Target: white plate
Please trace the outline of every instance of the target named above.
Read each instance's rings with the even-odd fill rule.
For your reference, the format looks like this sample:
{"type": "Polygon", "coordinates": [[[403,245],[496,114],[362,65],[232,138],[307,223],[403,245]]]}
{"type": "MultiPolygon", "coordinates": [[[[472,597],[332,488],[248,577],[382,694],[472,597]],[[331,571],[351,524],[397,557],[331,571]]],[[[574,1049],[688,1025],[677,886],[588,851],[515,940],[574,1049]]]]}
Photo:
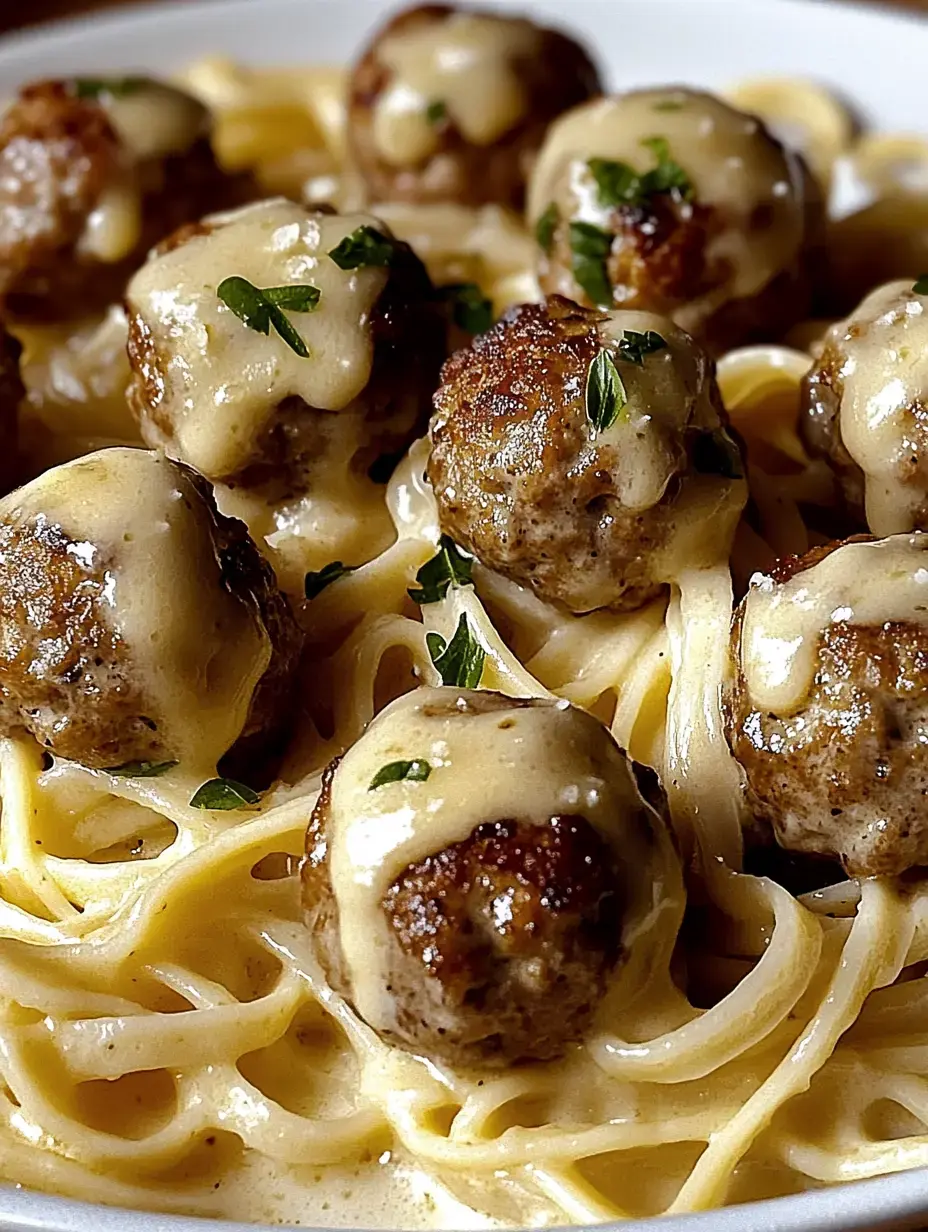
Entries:
{"type": "MultiPolygon", "coordinates": [[[[775,73],[815,78],[850,98],[866,123],[897,131],[928,129],[923,86],[928,55],[928,22],[908,16],[806,0],[524,0],[520,5],[500,0],[492,6],[519,8],[571,27],[589,43],[613,87],[676,82],[719,87],[745,77],[775,73]]],[[[0,40],[0,96],[28,79],[69,74],[141,70],[164,75],[205,54],[224,53],[255,64],[346,61],[385,12],[397,6],[397,0],[214,0],[202,4],[179,0],[107,17],[73,21],[0,40]]],[[[660,1222],[659,1227],[671,1232],[870,1232],[924,1228],[928,1223],[928,1169],[800,1196],[660,1222]]],[[[257,1232],[252,1226],[108,1210],[0,1186],[0,1231],[21,1232],[257,1232]]],[[[616,1232],[656,1232],[656,1224],[615,1224],[616,1232]]]]}

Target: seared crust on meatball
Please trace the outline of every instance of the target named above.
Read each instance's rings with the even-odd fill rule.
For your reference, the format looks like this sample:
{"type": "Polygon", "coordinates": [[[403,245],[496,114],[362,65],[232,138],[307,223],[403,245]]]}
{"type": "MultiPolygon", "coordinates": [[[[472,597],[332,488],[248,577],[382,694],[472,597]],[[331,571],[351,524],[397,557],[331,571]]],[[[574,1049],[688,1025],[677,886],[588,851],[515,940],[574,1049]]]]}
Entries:
{"type": "MultiPolygon", "coordinates": [[[[892,875],[928,862],[928,832],[924,824],[924,804],[928,789],[928,760],[923,735],[928,717],[928,628],[923,624],[895,620],[873,625],[840,620],[827,623],[818,636],[813,684],[799,709],[782,716],[761,710],[753,703],[743,670],[743,626],[746,606],[742,601],[732,624],[732,649],[735,671],[725,704],[727,738],[732,751],[745,773],[747,802],[755,819],[770,828],[787,851],[837,857],[851,876],[892,875]]],[[[781,561],[771,578],[779,584],[814,567],[845,544],[832,544],[801,557],[781,561]]],[[[848,543],[873,542],[859,536],[848,543]]]]}
{"type": "MultiPolygon", "coordinates": [[[[634,439],[594,431],[585,402],[591,362],[605,348],[610,315],[585,309],[555,295],[544,304],[524,305],[507,313],[494,328],[446,362],[434,403],[428,473],[438,500],[442,528],[489,567],[578,613],[603,606],[620,610],[638,607],[659,593],[668,579],[667,559],[682,523],[702,516],[694,509],[683,515],[684,502],[700,488],[714,513],[731,485],[722,477],[705,475],[704,447],[708,438],[732,450],[730,478],[739,474],[736,447],[724,435],[725,419],[709,362],[694,345],[668,322],[655,318],[621,317],[635,331],[651,323],[696,359],[691,374],[671,387],[669,407],[641,403],[642,425],[634,430],[634,439]],[[647,451],[641,459],[646,468],[659,455],[663,478],[651,504],[624,503],[623,453],[636,447],[647,451]]],[[[644,359],[646,365],[683,363],[682,352],[667,350],[644,359]]],[[[628,391],[641,368],[620,363],[628,391]]]]}
{"type": "MultiPolygon", "coordinates": [[[[508,61],[525,99],[519,116],[489,144],[469,140],[442,99],[423,100],[440,111],[431,121],[435,141],[426,155],[402,166],[385,157],[378,143],[375,109],[397,74],[382,56],[385,43],[407,35],[419,35],[470,15],[469,10],[438,4],[424,4],[399,12],[378,32],[354,68],[350,82],[348,134],[353,157],[374,201],[406,201],[415,203],[449,201],[472,205],[496,203],[522,208],[526,180],[549,123],[558,115],[601,91],[597,70],[580,44],[555,30],[533,27],[526,21],[493,14],[479,14],[480,22],[497,24],[502,39],[526,27],[525,50],[513,50],[508,61]]],[[[476,75],[472,89],[479,94],[484,87],[476,75]]]]}
{"type": "MultiPolygon", "coordinates": [[[[169,745],[163,724],[155,721],[156,705],[134,663],[133,652],[113,625],[113,544],[79,541],[42,513],[23,516],[13,508],[0,522],[0,728],[5,734],[24,729],[55,754],[100,769],[127,763],[176,759],[182,751],[169,745]]],[[[273,574],[252,543],[242,523],[218,513],[209,484],[189,468],[175,466],[179,484],[212,537],[220,586],[246,607],[271,644],[268,665],[253,691],[244,729],[229,756],[243,766],[276,751],[289,720],[300,634],[286,601],[277,590],[273,574]]]]}
{"type": "Polygon", "coordinates": [[[129,275],[156,241],[184,222],[243,201],[250,190],[245,178],[225,175],[216,164],[207,136],[196,136],[184,151],[137,162],[120,137],[104,106],[94,97],[79,97],[74,81],[43,81],[25,88],[0,121],[0,295],[14,314],[52,319],[80,315],[118,299],[129,275]],[[108,192],[139,193],[142,202],[138,234],[128,253],[111,261],[102,261],[81,246],[90,218],[108,192]]]}
{"type": "Polygon", "coordinates": [[[15,481],[17,469],[18,423],[19,406],[26,393],[20,373],[21,344],[0,324],[0,496],[6,493],[15,481]]]}

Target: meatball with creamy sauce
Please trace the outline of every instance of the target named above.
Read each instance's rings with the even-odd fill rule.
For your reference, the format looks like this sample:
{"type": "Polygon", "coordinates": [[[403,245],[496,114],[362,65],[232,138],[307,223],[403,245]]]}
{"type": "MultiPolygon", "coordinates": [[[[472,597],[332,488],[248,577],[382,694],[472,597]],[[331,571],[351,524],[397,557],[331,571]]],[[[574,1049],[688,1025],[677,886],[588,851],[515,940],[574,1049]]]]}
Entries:
{"type": "Polygon", "coordinates": [[[640,796],[630,763],[598,720],[564,702],[512,699],[498,693],[445,688],[415,690],[383,710],[356,744],[329,769],[307,833],[307,855],[302,869],[304,913],[329,982],[385,1040],[435,1060],[461,1066],[497,1066],[560,1055],[590,1024],[608,983],[619,977],[630,938],[662,896],[657,817],[640,796]]]}
{"type": "Polygon", "coordinates": [[[361,453],[364,466],[404,448],[423,429],[443,352],[443,323],[431,298],[431,283],[419,259],[371,215],[313,212],[283,199],[266,202],[186,228],[161,247],[132,279],[128,289],[129,353],[133,373],[128,396],[146,441],[194,467],[211,480],[258,492],[269,504],[301,495],[331,468],[346,442],[361,453]],[[254,298],[270,288],[280,303],[254,298]]]}
{"type": "Polygon", "coordinates": [[[199,101],[170,86],[142,78],[45,80],[25,87],[0,120],[0,297],[14,314],[52,319],[82,316],[119,298],[131,271],[141,263],[147,250],[166,234],[212,210],[226,208],[245,200],[249,186],[243,178],[227,176],[217,165],[210,146],[210,115],[199,101]]]}
{"type": "Polygon", "coordinates": [[[693,340],[667,319],[641,312],[599,312],[554,296],[544,304],[521,305],[444,365],[431,426],[432,453],[427,469],[438,503],[441,528],[491,569],[580,614],[598,608],[633,609],[657,595],[682,569],[722,560],[746,495],[740,449],[728,434],[711,360],[693,340]]]}
{"type": "Polygon", "coordinates": [[[839,481],[850,515],[880,537],[915,530],[928,530],[928,296],[916,294],[912,279],[889,283],[872,291],[849,317],[829,328],[816,363],[804,380],[801,431],[811,452],[828,460],[839,481]]]}
{"type": "Polygon", "coordinates": [[[539,243],[539,278],[543,291],[563,294],[584,305],[648,310],[668,315],[716,354],[751,340],[774,339],[808,314],[816,256],[822,244],[823,210],[820,193],[802,161],[773,138],[759,119],[738,111],[708,93],[665,87],[598,99],[568,113],[552,126],[529,183],[528,216],[539,243]]]}
{"type": "Polygon", "coordinates": [[[374,201],[451,202],[473,205],[496,203],[521,208],[527,177],[549,124],[561,113],[600,92],[598,73],[583,48],[569,37],[521,18],[429,3],[402,11],[377,33],[353,70],[349,88],[348,136],[354,159],[374,201]]]}
{"type": "Polygon", "coordinates": [[[770,826],[781,846],[790,851],[838,857],[851,875],[891,875],[928,862],[928,824],[925,811],[928,777],[928,535],[913,534],[872,541],[850,541],[781,562],[770,575],[757,575],[736,613],[733,628],[733,679],[726,701],[727,736],[733,754],[744,770],[748,805],[757,821],[770,826]]]}
{"type": "Polygon", "coordinates": [[[272,751],[287,727],[299,639],[294,619],[272,576],[241,523],[217,513],[209,485],[193,471],[146,450],[112,447],[52,469],[0,501],[0,731],[8,735],[24,728],[55,755],[101,769],[137,762],[179,761],[185,769],[210,772],[227,752],[246,761],[272,751]]]}

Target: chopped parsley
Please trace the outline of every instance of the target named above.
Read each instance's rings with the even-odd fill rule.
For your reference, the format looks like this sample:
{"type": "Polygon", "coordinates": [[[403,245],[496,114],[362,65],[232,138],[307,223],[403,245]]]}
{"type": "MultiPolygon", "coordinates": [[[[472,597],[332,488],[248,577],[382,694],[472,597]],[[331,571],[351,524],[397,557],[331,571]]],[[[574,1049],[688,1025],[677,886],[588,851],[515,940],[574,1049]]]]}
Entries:
{"type": "Polygon", "coordinates": [[[444,101],[440,100],[434,100],[428,104],[425,114],[427,119],[430,124],[437,125],[443,122],[447,117],[447,107],[444,101]]]}
{"type": "Polygon", "coordinates": [[[260,802],[260,795],[246,785],[230,779],[214,778],[206,782],[199,787],[189,802],[191,807],[207,810],[225,811],[252,807],[260,802]]]}
{"type": "Polygon", "coordinates": [[[667,99],[654,103],[653,110],[660,112],[676,112],[682,110],[684,106],[683,101],[671,99],[667,99]]]}
{"type": "Polygon", "coordinates": [[[434,632],[428,633],[426,640],[431,659],[444,685],[468,688],[478,688],[482,676],[486,655],[484,649],[473,635],[466,613],[462,613],[455,632],[450,642],[434,632]]]}
{"type": "Polygon", "coordinates": [[[352,270],[365,267],[385,267],[391,265],[396,251],[393,240],[369,225],[362,225],[345,238],[327,254],[342,270],[352,270]]]}
{"type": "Polygon", "coordinates": [[[439,296],[451,303],[454,323],[464,331],[473,335],[484,333],[491,328],[493,322],[492,301],[484,295],[480,287],[475,282],[451,284],[439,288],[439,296]]]}
{"type": "Polygon", "coordinates": [[[158,777],[178,765],[178,760],[167,760],[162,762],[144,761],[129,761],[117,766],[107,768],[105,772],[117,777],[147,778],[158,777]]]}
{"type": "Polygon", "coordinates": [[[538,219],[535,225],[535,236],[539,245],[546,254],[550,254],[553,246],[554,233],[560,218],[557,205],[552,201],[538,219]]]}
{"type": "Polygon", "coordinates": [[[427,760],[418,758],[410,760],[400,760],[384,765],[375,775],[370,784],[368,790],[373,791],[384,785],[406,780],[420,782],[425,781],[429,778],[432,768],[427,760]]]}
{"type": "Polygon", "coordinates": [[[304,594],[307,599],[312,599],[316,597],[327,587],[331,584],[354,571],[358,566],[346,566],[339,560],[331,562],[318,571],[306,573],[304,580],[304,594]]]}
{"type": "Polygon", "coordinates": [[[606,260],[610,251],[613,237],[605,231],[589,223],[574,220],[569,227],[570,246],[572,255],[572,272],[577,282],[595,306],[610,306],[612,299],[612,290],[606,270],[606,260]]]}
{"type": "Polygon", "coordinates": [[[310,353],[306,343],[284,314],[284,310],[300,313],[312,312],[320,301],[320,290],[312,285],[296,285],[259,289],[243,277],[233,276],[222,280],[217,289],[218,297],[245,325],[263,335],[268,335],[272,325],[284,342],[300,357],[307,358],[310,353]]]}
{"type": "Polygon", "coordinates": [[[737,444],[723,428],[712,431],[701,432],[695,439],[692,451],[692,464],[697,473],[715,475],[728,479],[740,479],[744,477],[743,465],[740,450],[737,444]]]}
{"type": "Polygon", "coordinates": [[[921,274],[913,285],[912,290],[915,294],[922,295],[928,295],[928,274],[921,274]]]}
{"type": "Polygon", "coordinates": [[[420,589],[409,589],[408,593],[413,600],[420,605],[438,602],[446,596],[449,586],[462,587],[472,584],[473,559],[463,553],[449,536],[443,534],[439,541],[439,551],[417,571],[416,578],[420,589]]]}
{"type": "Polygon", "coordinates": [[[595,431],[602,432],[609,428],[616,420],[627,405],[627,393],[615,363],[610,352],[604,349],[599,352],[589,365],[586,386],[586,413],[595,431]]]}
{"type": "Polygon", "coordinates": [[[73,80],[73,91],[78,99],[97,99],[105,95],[115,98],[125,97],[137,92],[147,85],[147,79],[140,77],[126,77],[122,78],[78,78],[73,80]]]}
{"type": "Polygon", "coordinates": [[[590,159],[587,165],[597,187],[597,193],[600,204],[607,207],[642,206],[654,195],[671,194],[678,200],[691,201],[695,192],[686,172],[670,155],[669,143],[665,137],[656,136],[642,140],[641,145],[654,154],[656,165],[647,172],[638,173],[628,163],[598,158],[590,159]]]}

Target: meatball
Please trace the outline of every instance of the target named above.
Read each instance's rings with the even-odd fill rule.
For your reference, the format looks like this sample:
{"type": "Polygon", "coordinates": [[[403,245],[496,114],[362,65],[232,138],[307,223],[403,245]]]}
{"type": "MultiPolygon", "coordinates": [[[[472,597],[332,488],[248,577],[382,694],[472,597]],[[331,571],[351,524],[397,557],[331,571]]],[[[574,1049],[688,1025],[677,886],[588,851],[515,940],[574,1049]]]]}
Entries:
{"type": "Polygon", "coordinates": [[[0,323],[0,496],[9,490],[15,480],[18,462],[18,427],[19,405],[26,394],[20,372],[21,345],[0,323]]]}
{"type": "Polygon", "coordinates": [[[608,983],[615,979],[630,937],[659,897],[655,829],[658,819],[639,794],[630,763],[597,719],[562,702],[514,699],[490,692],[442,688],[416,690],[387,707],[348,754],[329,768],[308,831],[303,876],[304,914],[329,981],[386,1041],[436,1060],[462,1066],[493,1066],[557,1056],[589,1026],[608,983]]]}
{"type": "Polygon", "coordinates": [[[523,19],[441,5],[421,5],[402,11],[379,31],[355,67],[350,81],[348,134],[353,158],[374,199],[420,202],[496,203],[522,207],[526,180],[549,124],[561,113],[600,92],[598,73],[583,48],[566,36],[523,19]]]}
{"type": "Polygon", "coordinates": [[[838,857],[850,875],[897,874],[912,866],[928,864],[928,826],[924,807],[928,788],[928,623],[928,535],[914,534],[874,541],[858,540],[815,550],[804,557],[781,562],[770,576],[757,575],[735,615],[732,638],[733,678],[726,700],[727,741],[745,774],[748,803],[756,820],[771,827],[780,844],[789,851],[838,857]]]}
{"type": "Polygon", "coordinates": [[[164,244],[132,279],[128,288],[129,354],[133,372],[128,394],[146,442],[189,464],[212,480],[260,491],[270,503],[303,494],[345,451],[345,441],[356,441],[366,463],[401,450],[423,429],[443,352],[443,325],[432,298],[430,281],[417,257],[372,216],[315,212],[283,200],[272,200],[187,229],[164,244]],[[269,288],[278,294],[289,311],[253,298],[269,288]]]}
{"type": "Polygon", "coordinates": [[[82,315],[120,298],[130,271],[139,265],[150,245],[183,223],[244,200],[246,181],[221,172],[209,147],[209,112],[193,98],[169,86],[136,77],[121,80],[78,79],[41,82],[25,87],[0,120],[0,295],[15,314],[51,319],[82,315]]]}
{"type": "Polygon", "coordinates": [[[827,332],[819,358],[803,382],[801,432],[811,452],[828,460],[838,478],[850,515],[878,536],[928,529],[928,297],[914,292],[912,280],[892,282],[874,290],[847,319],[837,323],[827,332]]]}
{"type": "Polygon", "coordinates": [[[640,312],[598,312],[553,296],[545,304],[520,306],[445,364],[431,425],[432,454],[427,469],[437,498],[442,529],[490,568],[579,614],[596,608],[633,609],[653,597],[685,567],[699,567],[725,557],[726,545],[746,496],[739,448],[728,434],[711,362],[697,344],[667,319],[640,312]]]}
{"type": "Polygon", "coordinates": [[[563,294],[585,305],[649,310],[668,315],[715,353],[752,340],[776,337],[808,314],[816,255],[823,243],[823,209],[820,193],[800,157],[781,146],[758,119],[740,112],[708,94],[682,89],[650,89],[594,101],[563,116],[550,130],[529,185],[528,215],[539,242],[539,278],[544,291],[563,294]]]}
{"type": "Polygon", "coordinates": [[[278,743],[288,722],[291,686],[299,645],[294,619],[273,577],[240,523],[217,513],[209,485],[193,470],[141,449],[112,447],[55,468],[0,501],[0,732],[29,731],[54,754],[101,769],[133,762],[175,760],[191,771],[211,771],[228,750],[253,758],[278,743]]]}

